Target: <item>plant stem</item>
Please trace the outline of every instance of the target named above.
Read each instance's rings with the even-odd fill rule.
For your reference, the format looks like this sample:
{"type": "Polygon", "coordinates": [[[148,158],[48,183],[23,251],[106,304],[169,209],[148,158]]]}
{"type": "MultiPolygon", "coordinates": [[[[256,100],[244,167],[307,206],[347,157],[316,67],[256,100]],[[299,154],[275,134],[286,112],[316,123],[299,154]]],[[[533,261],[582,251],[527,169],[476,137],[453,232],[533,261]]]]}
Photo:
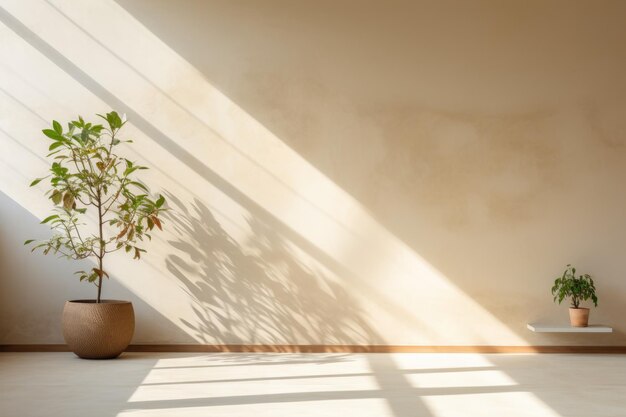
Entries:
{"type": "Polygon", "coordinates": [[[100,271],[98,279],[98,286],[97,298],[96,302],[100,304],[101,298],[101,293],[104,273],[103,272],[104,243],[103,236],[103,220],[102,207],[101,194],[98,188],[97,198],[98,202],[98,215],[99,235],[100,243],[99,241],[100,252],[98,256],[99,266],[98,266],[100,271]]]}

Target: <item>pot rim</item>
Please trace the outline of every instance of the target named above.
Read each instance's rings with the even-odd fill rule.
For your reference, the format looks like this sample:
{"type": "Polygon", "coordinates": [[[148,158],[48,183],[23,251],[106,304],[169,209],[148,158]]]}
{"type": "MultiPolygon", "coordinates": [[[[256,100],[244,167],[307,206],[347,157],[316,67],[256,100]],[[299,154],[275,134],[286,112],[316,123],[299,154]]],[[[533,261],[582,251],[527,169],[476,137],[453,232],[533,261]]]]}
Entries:
{"type": "MultiPolygon", "coordinates": [[[[78,299],[74,300],[67,300],[66,303],[83,304],[91,304],[95,305],[98,304],[95,299],[78,299]]],[[[132,304],[132,302],[130,301],[123,300],[107,299],[101,299],[100,304],[132,304]]]]}
{"type": "Polygon", "coordinates": [[[590,308],[580,307],[576,308],[572,307],[569,307],[570,310],[590,310],[590,308]]]}

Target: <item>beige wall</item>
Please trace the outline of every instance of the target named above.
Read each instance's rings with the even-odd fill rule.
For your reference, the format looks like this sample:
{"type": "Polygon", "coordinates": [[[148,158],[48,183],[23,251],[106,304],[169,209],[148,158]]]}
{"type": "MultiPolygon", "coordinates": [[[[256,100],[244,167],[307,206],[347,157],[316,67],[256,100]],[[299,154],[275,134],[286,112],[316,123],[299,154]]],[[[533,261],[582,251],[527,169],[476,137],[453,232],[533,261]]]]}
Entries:
{"type": "Polygon", "coordinates": [[[1,0],[0,17],[0,263],[0,343],[60,343],[59,317],[64,299],[88,296],[95,290],[72,279],[73,264],[30,254],[21,241],[48,233],[37,221],[50,210],[39,189],[28,189],[29,179],[44,172],[45,141],[38,132],[48,121],[116,109],[127,114],[132,124],[126,132],[136,140],[129,155],[154,167],[145,180],[170,196],[171,219],[142,264],[120,256],[111,260],[112,281],[105,289],[105,297],[133,299],[138,313],[136,343],[381,343],[427,345],[626,344],[626,286],[622,262],[626,232],[626,76],[624,1],[360,2],[102,0],[95,2],[1,0]],[[615,326],[613,335],[535,335],[524,329],[527,321],[566,322],[567,306],[553,305],[549,292],[552,280],[570,262],[596,277],[600,303],[591,320],[615,326]]]}

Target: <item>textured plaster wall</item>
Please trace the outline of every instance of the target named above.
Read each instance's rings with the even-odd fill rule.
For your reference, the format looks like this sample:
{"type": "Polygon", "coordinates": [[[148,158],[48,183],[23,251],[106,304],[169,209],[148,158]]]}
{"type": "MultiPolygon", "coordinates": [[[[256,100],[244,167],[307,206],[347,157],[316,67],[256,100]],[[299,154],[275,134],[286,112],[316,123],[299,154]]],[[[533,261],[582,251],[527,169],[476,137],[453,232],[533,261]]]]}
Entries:
{"type": "Polygon", "coordinates": [[[171,218],[142,265],[118,256],[110,263],[113,279],[104,292],[108,297],[133,299],[139,316],[135,343],[374,343],[441,345],[626,344],[624,256],[626,229],[626,47],[626,3],[618,1],[442,2],[143,1],[0,1],[0,138],[2,145],[0,188],[0,343],[60,343],[58,316],[64,299],[89,296],[94,290],[72,281],[73,265],[28,254],[20,243],[34,234],[45,237],[47,229],[36,225],[50,207],[27,183],[44,170],[45,142],[37,132],[50,120],[116,109],[129,115],[134,157],[154,167],[145,181],[170,196],[171,218]],[[614,335],[535,335],[524,329],[527,321],[566,322],[567,307],[551,304],[550,283],[570,262],[597,278],[600,307],[592,311],[592,321],[614,325],[614,335]]]}

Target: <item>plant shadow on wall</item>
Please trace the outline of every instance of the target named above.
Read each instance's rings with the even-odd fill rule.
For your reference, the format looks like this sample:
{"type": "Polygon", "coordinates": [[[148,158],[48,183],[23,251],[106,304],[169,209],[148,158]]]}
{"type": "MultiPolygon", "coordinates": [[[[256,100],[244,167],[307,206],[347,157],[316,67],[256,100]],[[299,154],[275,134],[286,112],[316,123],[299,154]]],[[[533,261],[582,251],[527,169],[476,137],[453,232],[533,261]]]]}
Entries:
{"type": "MultiPolygon", "coordinates": [[[[253,344],[276,345],[274,350],[279,353],[285,344],[327,345],[327,351],[332,352],[332,345],[369,345],[384,344],[383,340],[366,322],[365,313],[345,288],[319,269],[306,263],[306,255],[299,253],[289,240],[269,224],[254,217],[247,217],[249,232],[245,241],[239,242],[222,227],[209,207],[197,199],[187,206],[174,196],[166,193],[171,211],[167,214],[170,227],[179,237],[169,242],[177,252],[166,257],[166,265],[170,273],[179,280],[184,290],[189,294],[195,316],[195,322],[180,318],[182,325],[192,332],[198,340],[208,344],[253,344]]],[[[395,417],[406,415],[408,409],[413,415],[433,416],[402,372],[386,354],[375,357],[367,356],[366,361],[381,390],[357,390],[342,392],[332,391],[252,395],[167,402],[169,406],[238,405],[264,403],[385,398],[390,410],[395,417]]],[[[267,364],[272,365],[325,364],[354,361],[354,355],[331,353],[320,355],[263,355],[251,354],[219,355],[219,361],[243,366],[267,364]]],[[[158,401],[132,404],[145,409],[164,406],[158,401]]]]}
{"type": "Polygon", "coordinates": [[[197,322],[181,321],[201,342],[214,344],[381,344],[382,340],[363,318],[363,312],[344,287],[329,279],[323,272],[305,264],[287,239],[269,225],[253,217],[247,219],[250,233],[245,242],[239,243],[227,233],[207,206],[197,199],[188,207],[175,197],[170,195],[170,223],[179,237],[169,242],[179,253],[169,255],[166,260],[167,268],[180,282],[192,300],[197,322]]]}

